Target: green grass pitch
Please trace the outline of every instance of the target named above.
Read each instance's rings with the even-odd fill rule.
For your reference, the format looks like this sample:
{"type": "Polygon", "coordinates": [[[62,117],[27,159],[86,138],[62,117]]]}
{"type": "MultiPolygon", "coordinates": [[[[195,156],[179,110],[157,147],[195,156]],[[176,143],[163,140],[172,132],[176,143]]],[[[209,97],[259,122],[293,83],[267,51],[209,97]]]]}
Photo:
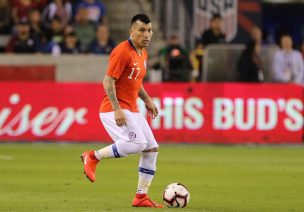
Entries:
{"type": "Polygon", "coordinates": [[[304,211],[304,146],[221,146],[199,145],[161,145],[160,150],[156,175],[150,189],[149,196],[157,201],[161,201],[162,192],[166,185],[173,182],[180,182],[186,185],[190,191],[191,197],[189,205],[183,209],[154,209],[132,208],[131,203],[137,184],[137,169],[139,156],[135,155],[120,159],[102,160],[97,168],[97,182],[91,183],[84,177],[79,156],[83,150],[99,148],[103,145],[91,144],[6,144],[0,144],[0,211],[40,211],[96,211],[100,212],[107,211],[137,211],[183,211],[187,212],[196,211],[208,212],[225,211],[244,211],[257,212],[262,211],[269,212],[304,211]]]}

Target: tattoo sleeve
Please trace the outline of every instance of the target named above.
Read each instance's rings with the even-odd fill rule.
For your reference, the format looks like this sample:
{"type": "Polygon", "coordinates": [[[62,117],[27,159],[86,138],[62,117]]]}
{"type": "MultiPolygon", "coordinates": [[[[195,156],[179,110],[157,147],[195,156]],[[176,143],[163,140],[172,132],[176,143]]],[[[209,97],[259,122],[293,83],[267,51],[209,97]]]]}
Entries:
{"type": "Polygon", "coordinates": [[[150,101],[150,97],[149,96],[143,87],[142,85],[141,87],[138,94],[141,99],[146,103],[146,102],[150,101]]]}
{"type": "Polygon", "coordinates": [[[116,94],[115,83],[116,79],[111,77],[107,75],[106,75],[103,81],[103,85],[106,93],[109,99],[114,110],[120,109],[120,107],[116,94]]]}

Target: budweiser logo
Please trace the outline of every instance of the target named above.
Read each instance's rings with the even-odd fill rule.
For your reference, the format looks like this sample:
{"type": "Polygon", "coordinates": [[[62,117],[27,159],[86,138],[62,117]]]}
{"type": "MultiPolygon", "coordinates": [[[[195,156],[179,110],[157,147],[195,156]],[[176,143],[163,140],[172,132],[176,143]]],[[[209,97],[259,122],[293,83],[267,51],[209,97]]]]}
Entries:
{"type": "MultiPolygon", "coordinates": [[[[302,130],[304,121],[302,113],[303,113],[303,105],[302,100],[293,98],[289,99],[285,99],[281,98],[276,100],[269,98],[251,98],[247,99],[239,98],[214,98],[212,102],[212,110],[210,114],[213,129],[218,130],[230,130],[234,128],[240,131],[247,131],[251,130],[266,131],[275,130],[276,127],[281,126],[290,132],[302,130]]],[[[165,129],[183,129],[196,130],[203,127],[207,118],[204,115],[203,111],[205,103],[198,97],[185,98],[179,97],[166,97],[162,99],[158,98],[152,98],[159,109],[159,116],[151,122],[152,129],[161,129],[162,127],[165,129]]],[[[138,101],[142,113],[146,116],[145,105],[140,101],[138,101]]]]}
{"type": "Polygon", "coordinates": [[[88,112],[87,108],[83,107],[76,109],[69,107],[64,108],[60,110],[57,107],[51,106],[43,108],[37,113],[33,114],[33,109],[31,104],[24,104],[17,113],[15,107],[19,106],[20,109],[20,95],[16,93],[9,96],[9,107],[0,108],[0,136],[4,135],[11,136],[19,136],[29,132],[36,136],[44,136],[53,133],[57,136],[62,136],[71,128],[73,124],[83,125],[87,123],[85,116],[88,112]]]}

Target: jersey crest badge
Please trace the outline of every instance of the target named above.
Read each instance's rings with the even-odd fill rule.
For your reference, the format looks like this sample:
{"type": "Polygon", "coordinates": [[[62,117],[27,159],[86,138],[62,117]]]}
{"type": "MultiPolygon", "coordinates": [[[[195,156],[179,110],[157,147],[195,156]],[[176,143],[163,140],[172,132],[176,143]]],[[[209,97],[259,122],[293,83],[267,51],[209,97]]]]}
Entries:
{"type": "Polygon", "coordinates": [[[136,138],[136,134],[134,132],[130,132],[128,135],[130,140],[134,140],[136,138]]]}

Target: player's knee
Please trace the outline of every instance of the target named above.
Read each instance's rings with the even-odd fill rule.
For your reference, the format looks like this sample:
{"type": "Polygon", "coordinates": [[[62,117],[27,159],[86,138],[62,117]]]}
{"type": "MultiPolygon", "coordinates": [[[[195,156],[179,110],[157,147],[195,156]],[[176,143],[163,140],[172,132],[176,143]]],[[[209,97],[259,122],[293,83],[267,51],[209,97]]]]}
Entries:
{"type": "Polygon", "coordinates": [[[147,146],[147,143],[140,143],[136,144],[138,145],[138,152],[142,152],[147,146]]]}
{"type": "Polygon", "coordinates": [[[132,145],[134,146],[132,154],[135,154],[141,152],[147,147],[147,143],[133,143],[132,145]]]}
{"type": "Polygon", "coordinates": [[[147,147],[147,143],[134,143],[133,146],[134,146],[133,151],[135,151],[131,153],[134,154],[141,152],[147,147]]]}
{"type": "Polygon", "coordinates": [[[158,148],[160,147],[155,147],[147,150],[146,148],[144,151],[142,152],[158,152],[158,148]]]}
{"type": "Polygon", "coordinates": [[[147,146],[147,143],[141,143],[125,142],[120,142],[122,143],[117,143],[118,147],[118,152],[120,156],[121,157],[125,157],[131,154],[135,154],[140,152],[144,150],[147,146]]]}

